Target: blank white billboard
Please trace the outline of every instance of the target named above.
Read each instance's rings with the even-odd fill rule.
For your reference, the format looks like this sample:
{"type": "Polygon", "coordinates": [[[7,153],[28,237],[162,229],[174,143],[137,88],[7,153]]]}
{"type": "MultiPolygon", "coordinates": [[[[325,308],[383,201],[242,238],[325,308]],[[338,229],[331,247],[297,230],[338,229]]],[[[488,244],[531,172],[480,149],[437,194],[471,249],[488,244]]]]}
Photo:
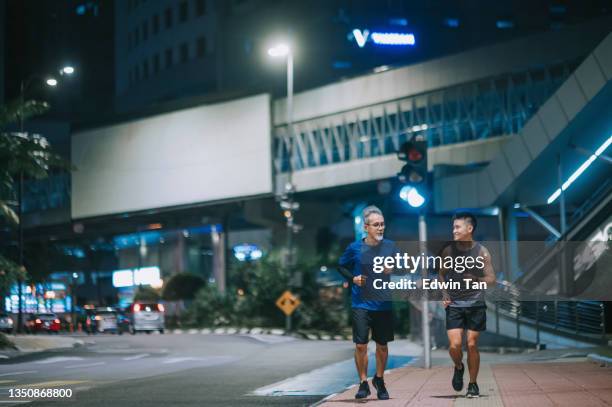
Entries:
{"type": "Polygon", "coordinates": [[[269,95],[259,95],[229,102],[192,108],[74,134],[72,138],[72,159],[76,169],[72,175],[72,218],[81,218],[198,203],[272,193],[271,122],[269,95]]]}

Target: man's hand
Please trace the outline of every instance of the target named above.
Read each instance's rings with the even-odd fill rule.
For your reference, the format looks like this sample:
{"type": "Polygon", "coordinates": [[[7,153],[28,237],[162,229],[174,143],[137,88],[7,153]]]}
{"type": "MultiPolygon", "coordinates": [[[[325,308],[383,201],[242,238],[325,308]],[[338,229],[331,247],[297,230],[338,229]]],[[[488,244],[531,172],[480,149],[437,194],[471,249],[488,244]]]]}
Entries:
{"type": "Polygon", "coordinates": [[[443,294],[443,298],[442,303],[445,308],[447,307],[451,304],[451,300],[450,298],[447,294],[443,294]]]}
{"type": "Polygon", "coordinates": [[[367,276],[363,275],[361,275],[353,277],[353,283],[358,286],[362,287],[366,284],[366,280],[367,276]]]}

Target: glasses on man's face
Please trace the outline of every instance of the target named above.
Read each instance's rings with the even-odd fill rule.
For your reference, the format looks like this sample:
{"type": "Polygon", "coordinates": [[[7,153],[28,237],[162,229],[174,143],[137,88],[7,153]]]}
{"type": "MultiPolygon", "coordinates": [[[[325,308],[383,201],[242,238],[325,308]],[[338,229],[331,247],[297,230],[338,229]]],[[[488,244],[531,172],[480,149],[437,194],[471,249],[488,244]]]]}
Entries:
{"type": "Polygon", "coordinates": [[[385,228],[385,223],[383,222],[378,222],[376,223],[368,223],[365,225],[373,226],[371,227],[378,228],[385,228]]]}

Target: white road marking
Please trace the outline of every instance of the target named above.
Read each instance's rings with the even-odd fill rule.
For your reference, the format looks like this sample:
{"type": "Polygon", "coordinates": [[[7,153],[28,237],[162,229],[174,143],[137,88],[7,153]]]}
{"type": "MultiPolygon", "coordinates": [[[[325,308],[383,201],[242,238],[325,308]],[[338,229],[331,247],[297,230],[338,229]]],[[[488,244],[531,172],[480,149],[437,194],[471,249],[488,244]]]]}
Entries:
{"type": "Polygon", "coordinates": [[[146,354],[141,354],[128,357],[123,358],[123,360],[127,361],[140,359],[146,357],[150,355],[149,353],[144,353],[146,354]]]}
{"type": "Polygon", "coordinates": [[[41,364],[58,363],[56,362],[72,361],[83,360],[83,358],[79,357],[53,357],[51,358],[50,358],[34,362],[34,363],[41,364]]]}
{"type": "Polygon", "coordinates": [[[64,367],[67,369],[72,368],[74,368],[90,367],[102,365],[106,363],[107,362],[99,362],[95,363],[88,364],[74,365],[64,367]]]}
{"type": "Polygon", "coordinates": [[[171,364],[176,363],[193,360],[198,360],[198,358],[192,357],[177,357],[173,358],[169,358],[162,362],[162,364],[171,364]]]}
{"type": "Polygon", "coordinates": [[[31,370],[29,371],[21,371],[17,372],[5,373],[0,374],[0,377],[7,376],[11,376],[24,374],[33,373],[37,373],[38,371],[31,370]]]}
{"type": "Polygon", "coordinates": [[[272,344],[287,342],[293,341],[297,340],[294,337],[288,336],[271,335],[255,334],[250,334],[248,335],[244,335],[244,336],[252,338],[261,342],[272,344]]]}

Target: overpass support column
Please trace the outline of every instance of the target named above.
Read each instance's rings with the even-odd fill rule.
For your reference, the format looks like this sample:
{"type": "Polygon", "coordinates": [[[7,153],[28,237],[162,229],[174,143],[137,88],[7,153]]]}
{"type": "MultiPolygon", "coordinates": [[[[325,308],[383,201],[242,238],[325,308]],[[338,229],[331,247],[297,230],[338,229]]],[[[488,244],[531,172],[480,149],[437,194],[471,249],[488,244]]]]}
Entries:
{"type": "Polygon", "coordinates": [[[211,231],[211,237],[213,249],[213,273],[217,286],[219,292],[224,293],[226,289],[226,251],[225,249],[226,245],[225,232],[221,226],[222,225],[213,225],[211,231]]]}
{"type": "Polygon", "coordinates": [[[508,281],[513,281],[519,277],[518,256],[518,233],[515,208],[512,206],[501,207],[499,211],[499,218],[502,253],[502,260],[504,279],[508,281]]]}

